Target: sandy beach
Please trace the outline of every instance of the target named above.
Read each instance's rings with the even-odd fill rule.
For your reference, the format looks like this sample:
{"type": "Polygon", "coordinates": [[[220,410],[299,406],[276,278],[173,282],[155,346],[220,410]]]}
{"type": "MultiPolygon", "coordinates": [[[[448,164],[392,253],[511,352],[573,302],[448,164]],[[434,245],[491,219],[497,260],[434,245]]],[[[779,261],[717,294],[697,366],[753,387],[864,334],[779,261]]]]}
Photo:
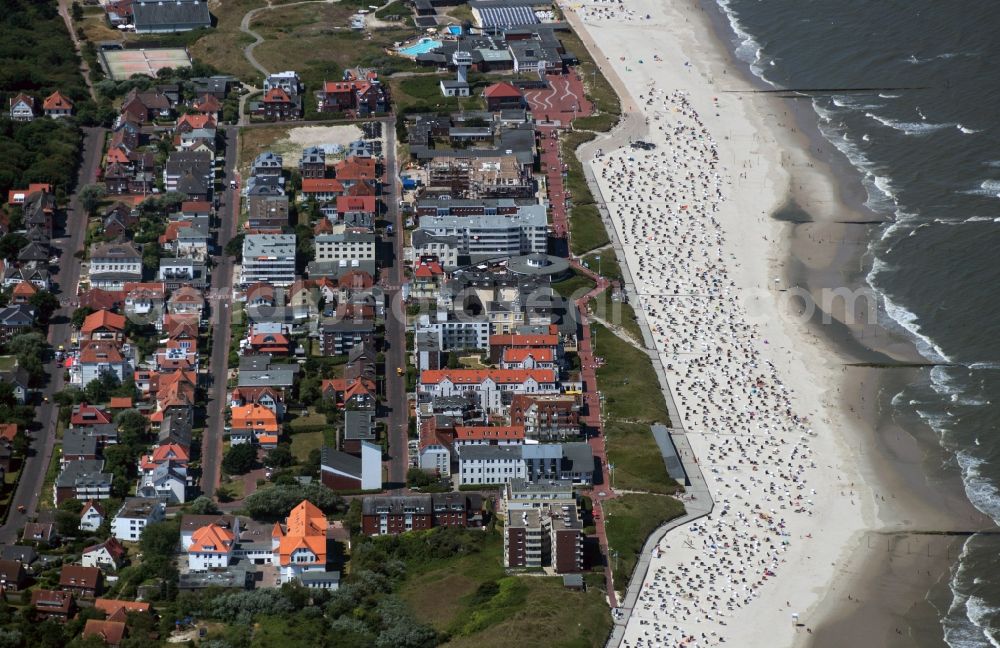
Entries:
{"type": "Polygon", "coordinates": [[[590,162],[639,293],[630,297],[649,323],[689,438],[717,502],[712,515],[666,535],[626,629],[623,646],[736,646],[845,645],[913,645],[913,632],[933,638],[921,608],[929,591],[939,591],[956,551],[956,536],[939,533],[985,526],[962,496],[954,473],[928,469],[936,459],[928,439],[881,416],[886,371],[871,366],[922,361],[910,344],[867,321],[854,322],[874,304],[828,295],[861,274],[859,256],[872,215],[859,208],[860,184],[844,180],[826,159],[824,147],[802,131],[802,116],[779,98],[759,93],[716,36],[711,20],[696,2],[636,0],[562,5],[620,94],[625,112],[638,112],[646,124],[642,138],[656,148],[604,150],[590,162]]]}

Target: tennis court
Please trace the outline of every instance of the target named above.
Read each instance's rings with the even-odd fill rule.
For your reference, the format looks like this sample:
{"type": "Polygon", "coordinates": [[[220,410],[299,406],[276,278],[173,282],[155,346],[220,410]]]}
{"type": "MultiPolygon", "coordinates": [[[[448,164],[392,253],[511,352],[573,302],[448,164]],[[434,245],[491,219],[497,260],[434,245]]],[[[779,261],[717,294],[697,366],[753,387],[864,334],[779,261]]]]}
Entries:
{"type": "Polygon", "coordinates": [[[155,78],[158,70],[165,68],[191,67],[191,60],[186,50],[182,48],[153,48],[151,49],[103,50],[101,53],[106,69],[113,80],[125,80],[136,74],[140,74],[155,78]]]}

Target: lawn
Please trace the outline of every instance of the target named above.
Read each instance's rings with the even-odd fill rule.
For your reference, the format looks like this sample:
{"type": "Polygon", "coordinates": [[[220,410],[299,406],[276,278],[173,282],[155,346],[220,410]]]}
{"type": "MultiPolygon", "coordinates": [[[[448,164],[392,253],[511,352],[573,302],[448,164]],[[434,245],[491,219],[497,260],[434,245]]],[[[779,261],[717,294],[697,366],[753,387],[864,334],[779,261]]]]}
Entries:
{"type": "Polygon", "coordinates": [[[645,342],[634,310],[630,304],[615,300],[612,300],[609,291],[590,301],[591,312],[596,314],[599,318],[608,323],[620,328],[619,332],[625,333],[641,346],[645,346],[645,342]]]}
{"type": "Polygon", "coordinates": [[[598,252],[585,255],[580,259],[584,266],[612,281],[623,282],[623,276],[615,252],[610,248],[598,252]]]}
{"type": "Polygon", "coordinates": [[[325,415],[311,410],[308,415],[302,416],[296,416],[290,420],[287,424],[290,434],[295,435],[307,432],[322,431],[319,429],[327,426],[327,420],[325,415]]]}
{"type": "Polygon", "coordinates": [[[683,503],[673,497],[649,494],[630,494],[606,501],[603,506],[605,514],[605,525],[610,551],[618,552],[609,557],[610,565],[614,573],[616,589],[624,590],[637,561],[637,557],[650,533],[666,521],[683,515],[685,511],[683,503]]]}
{"type": "Polygon", "coordinates": [[[298,462],[305,462],[308,458],[309,454],[312,450],[321,448],[324,444],[324,431],[317,431],[313,432],[305,432],[291,435],[291,452],[298,462]]]}
{"type": "Polygon", "coordinates": [[[598,387],[605,397],[605,413],[610,420],[622,419],[628,421],[642,423],[668,423],[669,418],[660,385],[649,358],[646,354],[620,338],[601,325],[594,322],[592,328],[595,355],[609,360],[597,370],[598,387]]]}
{"type": "Polygon", "coordinates": [[[679,489],[677,483],[667,475],[662,457],[648,424],[627,423],[619,421],[611,421],[604,428],[606,445],[609,464],[614,464],[613,488],[625,490],[643,491],[664,494],[672,494],[679,489]]]}
{"type": "Polygon", "coordinates": [[[259,72],[253,68],[243,55],[243,48],[255,41],[252,37],[241,32],[239,28],[242,18],[249,10],[267,5],[265,0],[212,0],[209,4],[210,11],[217,20],[215,28],[195,42],[188,50],[193,58],[210,64],[225,73],[232,74],[260,88],[263,81],[259,72]]]}
{"type": "Polygon", "coordinates": [[[0,369],[5,371],[9,370],[13,370],[17,365],[17,360],[16,356],[10,355],[0,356],[0,369]]]}
{"type": "Polygon", "coordinates": [[[577,148],[595,137],[594,133],[577,131],[561,136],[561,157],[568,168],[564,182],[565,190],[571,197],[573,205],[569,213],[570,245],[572,253],[576,255],[583,255],[590,251],[608,244],[610,240],[585,177],[582,164],[576,155],[577,148]]]}
{"type": "Polygon", "coordinates": [[[375,12],[375,17],[381,20],[387,20],[391,17],[395,16],[397,21],[405,21],[411,17],[412,13],[405,0],[396,0],[375,12]]]}
{"type": "Polygon", "coordinates": [[[484,541],[480,552],[456,559],[434,563],[408,575],[399,592],[416,616],[452,638],[444,645],[454,647],[496,647],[516,645],[594,647],[603,645],[611,628],[610,614],[601,592],[595,588],[586,593],[569,591],[562,587],[561,578],[523,577],[505,576],[501,560],[503,542],[499,533],[493,533],[484,541]]]}
{"type": "Polygon", "coordinates": [[[596,283],[587,276],[574,270],[574,274],[569,278],[551,285],[557,293],[565,298],[580,298],[596,287],[596,283]]]}
{"type": "Polygon", "coordinates": [[[577,71],[584,83],[587,98],[594,104],[596,110],[594,115],[577,119],[573,121],[574,128],[601,132],[608,131],[619,119],[621,112],[620,100],[610,83],[601,72],[591,56],[576,34],[572,32],[560,33],[560,39],[566,50],[576,55],[579,61],[577,71]]]}

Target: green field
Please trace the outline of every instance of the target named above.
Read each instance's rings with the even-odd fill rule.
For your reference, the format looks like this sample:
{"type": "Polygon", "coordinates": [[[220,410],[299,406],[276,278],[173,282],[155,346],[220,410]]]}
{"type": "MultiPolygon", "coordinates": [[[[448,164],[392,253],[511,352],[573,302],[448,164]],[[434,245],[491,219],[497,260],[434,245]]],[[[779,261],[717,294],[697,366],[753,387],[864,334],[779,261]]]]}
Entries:
{"type": "Polygon", "coordinates": [[[609,555],[609,562],[615,576],[616,590],[625,587],[637,561],[637,557],[650,533],[666,521],[683,515],[685,510],[683,504],[678,500],[668,496],[649,494],[628,494],[606,501],[604,505],[606,531],[610,550],[618,553],[609,555]]]}
{"type": "Polygon", "coordinates": [[[622,420],[640,423],[669,423],[669,417],[663,395],[649,356],[617,336],[601,325],[595,323],[591,328],[596,340],[595,355],[607,359],[606,364],[597,370],[598,385],[605,398],[605,414],[609,420],[622,420]]]}
{"type": "Polygon", "coordinates": [[[665,494],[670,494],[679,490],[676,482],[667,475],[662,457],[648,424],[625,423],[618,421],[609,421],[604,428],[608,459],[609,463],[615,466],[612,483],[614,489],[641,491],[665,494]]]}
{"type": "Polygon", "coordinates": [[[506,576],[502,563],[503,541],[495,531],[486,539],[479,552],[453,560],[431,563],[418,572],[408,574],[399,592],[417,618],[430,624],[451,639],[443,645],[454,647],[559,646],[585,648],[603,646],[611,627],[610,615],[602,593],[595,588],[584,593],[565,590],[560,578],[506,576]]]}
{"type": "Polygon", "coordinates": [[[578,299],[582,297],[591,290],[596,287],[596,283],[587,276],[574,270],[573,276],[557,283],[552,284],[553,289],[560,295],[567,299],[571,297],[578,299]]]}
{"type": "Polygon", "coordinates": [[[320,431],[314,432],[305,432],[291,436],[291,452],[298,462],[302,462],[306,461],[311,450],[321,448],[324,443],[324,433],[320,431]]]}

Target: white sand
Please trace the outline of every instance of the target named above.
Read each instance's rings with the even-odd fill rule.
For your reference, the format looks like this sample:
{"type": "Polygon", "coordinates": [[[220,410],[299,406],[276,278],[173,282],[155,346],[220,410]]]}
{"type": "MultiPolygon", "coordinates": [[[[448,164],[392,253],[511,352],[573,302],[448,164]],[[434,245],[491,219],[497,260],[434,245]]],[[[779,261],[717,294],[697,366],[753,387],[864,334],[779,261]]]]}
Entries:
{"type": "Polygon", "coordinates": [[[352,142],[363,138],[363,133],[359,126],[351,124],[341,125],[297,126],[290,129],[286,137],[276,142],[269,149],[283,155],[283,167],[296,169],[303,150],[312,146],[329,147],[339,146],[345,148],[352,142]]]}
{"type": "Polygon", "coordinates": [[[773,120],[766,117],[775,107],[759,97],[721,92],[749,86],[733,70],[723,75],[726,63],[699,9],[681,0],[630,0],[626,4],[586,2],[572,5],[599,49],[632,96],[623,101],[627,110],[633,101],[648,120],[654,151],[610,150],[592,163],[641,296],[638,301],[651,327],[693,447],[717,502],[714,515],[669,533],[651,567],[622,645],[633,647],[689,645],[790,646],[807,633],[810,615],[846,554],[852,537],[875,522],[872,493],[861,481],[850,452],[851,434],[834,404],[841,370],[832,354],[788,314],[773,279],[781,276],[783,226],[768,217],[787,195],[789,181],[773,120]]]}

